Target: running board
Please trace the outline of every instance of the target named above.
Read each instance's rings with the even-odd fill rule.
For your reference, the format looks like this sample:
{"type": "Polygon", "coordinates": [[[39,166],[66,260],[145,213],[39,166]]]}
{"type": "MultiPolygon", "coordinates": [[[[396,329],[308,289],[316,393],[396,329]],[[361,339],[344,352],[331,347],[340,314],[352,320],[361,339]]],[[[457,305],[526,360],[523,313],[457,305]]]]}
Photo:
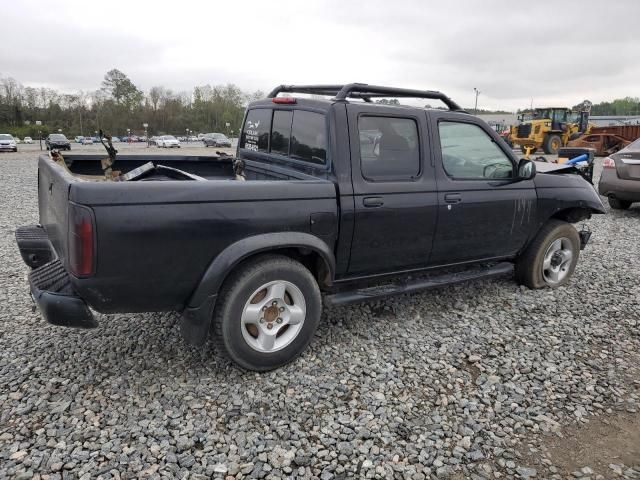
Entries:
{"type": "Polygon", "coordinates": [[[343,305],[382,298],[396,295],[412,293],[423,290],[479,279],[483,279],[507,274],[513,272],[513,264],[508,262],[502,262],[489,267],[479,268],[453,273],[435,274],[427,277],[423,276],[404,282],[397,281],[392,283],[337,293],[325,296],[325,302],[329,305],[343,305]]]}

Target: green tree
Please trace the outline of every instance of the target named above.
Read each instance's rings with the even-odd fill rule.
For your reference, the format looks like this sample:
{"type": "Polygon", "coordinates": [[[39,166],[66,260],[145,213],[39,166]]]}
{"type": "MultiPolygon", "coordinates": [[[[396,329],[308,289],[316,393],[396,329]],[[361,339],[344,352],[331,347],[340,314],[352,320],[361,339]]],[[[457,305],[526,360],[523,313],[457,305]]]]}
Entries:
{"type": "Polygon", "coordinates": [[[143,94],[124,73],[117,69],[112,69],[106,73],[102,85],[102,90],[110,96],[114,100],[117,105],[123,105],[130,109],[134,108],[140,104],[144,98],[143,94]]]}

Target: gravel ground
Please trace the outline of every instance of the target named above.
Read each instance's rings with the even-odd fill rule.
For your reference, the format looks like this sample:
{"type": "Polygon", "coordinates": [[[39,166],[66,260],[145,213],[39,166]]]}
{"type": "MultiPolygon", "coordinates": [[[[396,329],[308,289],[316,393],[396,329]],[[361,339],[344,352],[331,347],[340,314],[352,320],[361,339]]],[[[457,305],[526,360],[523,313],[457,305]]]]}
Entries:
{"type": "Polygon", "coordinates": [[[640,456],[606,466],[588,465],[572,474],[545,442],[558,440],[569,425],[580,437],[581,425],[622,414],[637,418],[640,407],[640,241],[640,206],[589,220],[594,235],[569,286],[555,290],[530,291],[505,278],[456,286],[379,302],[329,310],[309,350],[293,364],[268,374],[247,373],[217,358],[211,348],[188,348],[179,336],[176,314],[98,315],[100,328],[88,332],[48,326],[32,309],[27,290],[26,271],[13,240],[16,226],[37,223],[36,162],[33,152],[0,155],[0,187],[4,198],[0,212],[0,283],[0,478],[219,478],[463,478],[585,478],[640,477],[640,456]]]}

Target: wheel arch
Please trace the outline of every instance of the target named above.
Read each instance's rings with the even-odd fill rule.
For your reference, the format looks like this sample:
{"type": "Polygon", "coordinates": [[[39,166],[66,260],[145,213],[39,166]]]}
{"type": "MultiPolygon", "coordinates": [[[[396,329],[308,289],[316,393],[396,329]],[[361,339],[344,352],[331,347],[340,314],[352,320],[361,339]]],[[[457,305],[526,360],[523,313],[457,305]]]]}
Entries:
{"type": "Polygon", "coordinates": [[[244,262],[259,255],[267,253],[278,253],[292,258],[299,261],[309,269],[321,286],[328,286],[332,284],[335,273],[335,257],[329,246],[319,238],[311,234],[300,232],[279,232],[248,237],[233,243],[215,257],[206,270],[188,303],[191,308],[201,305],[209,296],[216,295],[231,272],[244,262]]]}

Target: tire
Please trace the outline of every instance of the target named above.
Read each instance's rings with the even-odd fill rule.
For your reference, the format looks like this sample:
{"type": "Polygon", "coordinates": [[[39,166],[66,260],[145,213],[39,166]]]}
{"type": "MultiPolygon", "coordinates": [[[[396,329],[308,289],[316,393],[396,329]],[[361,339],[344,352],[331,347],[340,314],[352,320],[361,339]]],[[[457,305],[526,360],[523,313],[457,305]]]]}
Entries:
{"type": "Polygon", "coordinates": [[[629,209],[632,203],[633,202],[621,200],[614,197],[608,197],[608,202],[610,206],[613,209],[620,210],[624,210],[629,209]]]}
{"type": "Polygon", "coordinates": [[[543,149],[546,154],[557,154],[559,149],[562,147],[562,140],[560,136],[555,134],[551,134],[546,136],[543,144],[543,149]]]}
{"type": "Polygon", "coordinates": [[[518,258],[515,265],[516,281],[532,289],[538,289],[547,287],[556,288],[566,284],[572,276],[578,261],[580,249],[580,240],[577,230],[569,223],[558,220],[549,220],[540,230],[532,242],[518,258]],[[567,259],[567,249],[572,256],[567,259]]]}
{"type": "Polygon", "coordinates": [[[278,255],[267,255],[258,257],[244,264],[225,281],[216,304],[212,324],[213,341],[217,350],[245,369],[256,371],[268,371],[282,366],[290,362],[303,352],[312,339],[319,323],[322,309],[320,290],[311,272],[298,262],[287,257],[278,255]],[[296,318],[296,323],[288,323],[296,318]]]}

